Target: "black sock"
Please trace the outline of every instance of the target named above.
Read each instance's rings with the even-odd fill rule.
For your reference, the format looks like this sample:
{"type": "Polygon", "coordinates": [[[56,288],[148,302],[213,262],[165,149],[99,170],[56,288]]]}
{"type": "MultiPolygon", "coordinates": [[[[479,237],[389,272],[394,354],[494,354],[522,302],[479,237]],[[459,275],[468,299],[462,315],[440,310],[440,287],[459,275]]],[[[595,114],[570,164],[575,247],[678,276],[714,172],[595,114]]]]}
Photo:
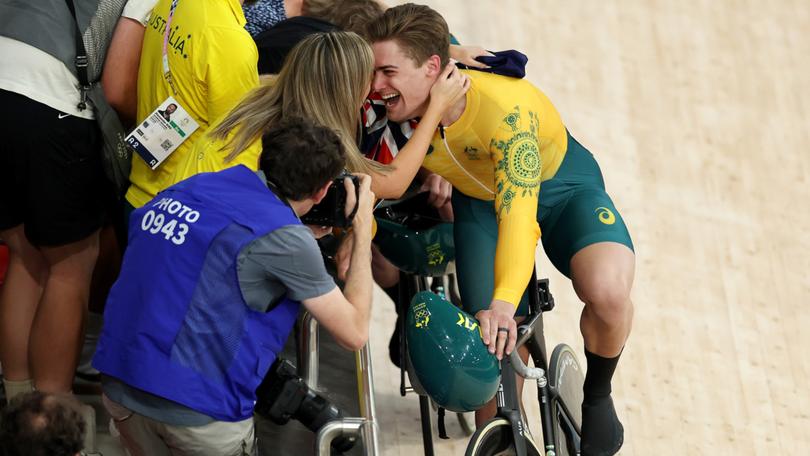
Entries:
{"type": "Polygon", "coordinates": [[[611,395],[611,381],[621,353],[613,358],[605,358],[590,352],[586,348],[585,353],[587,363],[587,367],[583,390],[585,396],[585,400],[601,398],[611,395]]]}
{"type": "Polygon", "coordinates": [[[611,390],[611,380],[620,355],[613,358],[605,358],[585,350],[587,369],[583,388],[584,398],[582,409],[582,456],[607,456],[615,454],[622,445],[623,441],[623,428],[616,414],[614,405],[610,396],[611,390]]]}

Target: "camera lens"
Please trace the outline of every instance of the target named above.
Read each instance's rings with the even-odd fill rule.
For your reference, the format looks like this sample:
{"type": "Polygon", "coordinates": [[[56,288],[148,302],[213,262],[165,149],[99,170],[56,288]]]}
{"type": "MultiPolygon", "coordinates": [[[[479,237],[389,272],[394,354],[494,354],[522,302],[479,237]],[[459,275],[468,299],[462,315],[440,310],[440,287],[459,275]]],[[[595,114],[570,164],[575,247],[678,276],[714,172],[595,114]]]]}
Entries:
{"type": "MultiPolygon", "coordinates": [[[[262,383],[257,390],[257,403],[255,408],[256,412],[282,426],[291,418],[296,419],[309,429],[316,433],[328,422],[342,418],[342,413],[335,405],[308,387],[301,378],[296,375],[294,366],[287,361],[280,358],[273,365],[262,383]]],[[[352,437],[341,436],[332,440],[332,448],[343,453],[354,446],[356,439],[352,437]]]]}
{"type": "MultiPolygon", "coordinates": [[[[300,406],[293,417],[314,432],[318,432],[327,422],[342,418],[343,415],[337,407],[322,396],[307,388],[307,392],[300,406]]],[[[332,446],[334,449],[342,452],[347,451],[353,447],[356,439],[352,437],[341,436],[332,441],[332,446]]]]}

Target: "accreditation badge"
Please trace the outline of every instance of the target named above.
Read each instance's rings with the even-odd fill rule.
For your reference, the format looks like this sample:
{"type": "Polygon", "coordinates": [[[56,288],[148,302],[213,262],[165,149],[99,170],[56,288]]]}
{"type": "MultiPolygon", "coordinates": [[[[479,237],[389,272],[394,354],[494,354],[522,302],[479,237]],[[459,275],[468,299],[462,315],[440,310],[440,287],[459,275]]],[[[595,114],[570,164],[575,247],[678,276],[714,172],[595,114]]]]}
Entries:
{"type": "Polygon", "coordinates": [[[164,161],[185,141],[199,128],[199,124],[192,118],[179,102],[170,96],[163,102],[140,124],[126,137],[125,142],[154,170],[164,161]]]}

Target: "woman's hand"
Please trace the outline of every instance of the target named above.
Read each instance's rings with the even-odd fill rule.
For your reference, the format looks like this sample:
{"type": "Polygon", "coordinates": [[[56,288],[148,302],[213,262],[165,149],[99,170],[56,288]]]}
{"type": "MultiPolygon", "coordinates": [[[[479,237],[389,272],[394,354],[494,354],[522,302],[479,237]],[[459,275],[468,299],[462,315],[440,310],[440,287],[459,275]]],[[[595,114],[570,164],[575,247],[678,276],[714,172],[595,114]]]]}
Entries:
{"type": "Polygon", "coordinates": [[[473,46],[451,45],[450,48],[450,57],[469,67],[484,69],[486,69],[490,67],[474,59],[480,56],[493,56],[493,54],[479,46],[473,46]]]}
{"type": "Polygon", "coordinates": [[[430,103],[429,108],[437,109],[443,113],[461,99],[466,93],[470,85],[470,81],[468,76],[461,73],[455,65],[454,61],[451,60],[435,82],[430,91],[430,103]]]}

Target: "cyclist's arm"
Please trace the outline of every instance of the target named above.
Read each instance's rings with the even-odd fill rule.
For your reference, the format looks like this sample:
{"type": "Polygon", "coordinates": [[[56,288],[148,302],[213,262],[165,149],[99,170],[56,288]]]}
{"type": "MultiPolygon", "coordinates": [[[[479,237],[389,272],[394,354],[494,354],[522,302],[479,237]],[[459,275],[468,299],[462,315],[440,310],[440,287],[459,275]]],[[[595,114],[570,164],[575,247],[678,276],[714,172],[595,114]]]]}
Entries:
{"type": "Polygon", "coordinates": [[[516,107],[514,111],[508,114],[496,130],[491,141],[490,150],[495,170],[495,206],[498,224],[498,240],[496,246],[494,270],[494,289],[493,298],[488,309],[479,311],[476,315],[481,326],[481,335],[490,352],[500,359],[512,351],[516,342],[516,329],[514,314],[533,270],[536,244],[541,232],[536,221],[537,201],[541,178],[539,142],[535,134],[537,116],[516,107]]]}
{"type": "Polygon", "coordinates": [[[537,204],[541,178],[540,159],[540,145],[536,135],[536,126],[531,119],[536,117],[520,107],[514,112],[509,114],[496,131],[490,146],[490,150],[495,170],[495,182],[496,186],[495,207],[498,220],[498,238],[495,257],[494,274],[495,285],[493,299],[510,303],[516,308],[525,289],[534,266],[536,245],[540,235],[540,229],[536,220],[537,204]]]}

